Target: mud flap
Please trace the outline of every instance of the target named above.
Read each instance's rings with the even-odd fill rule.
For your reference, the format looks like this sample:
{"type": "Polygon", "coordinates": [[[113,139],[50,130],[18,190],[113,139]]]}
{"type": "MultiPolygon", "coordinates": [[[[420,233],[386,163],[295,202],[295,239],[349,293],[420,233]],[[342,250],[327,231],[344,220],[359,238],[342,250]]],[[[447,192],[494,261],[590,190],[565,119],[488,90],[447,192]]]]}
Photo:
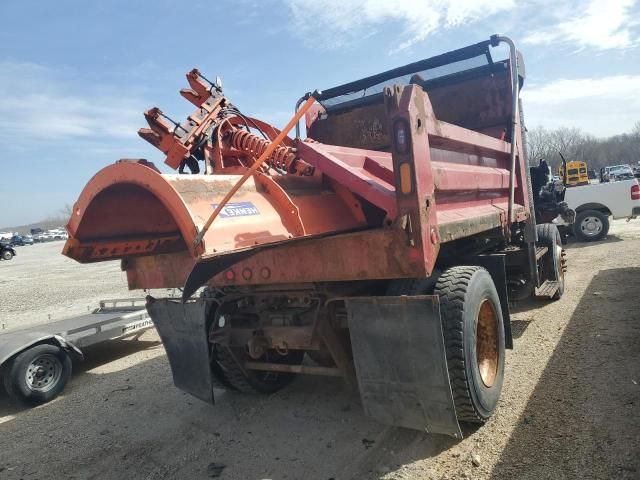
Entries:
{"type": "Polygon", "coordinates": [[[462,438],[461,431],[457,420],[447,367],[444,341],[440,317],[438,296],[419,296],[377,297],[356,297],[347,299],[348,320],[358,384],[365,413],[382,423],[462,438]]]}
{"type": "Polygon", "coordinates": [[[147,310],[162,340],[171,367],[174,383],[178,388],[206,402],[214,403],[212,376],[210,367],[209,346],[207,338],[206,313],[206,302],[200,299],[184,303],[163,299],[147,298],[147,310]]]}

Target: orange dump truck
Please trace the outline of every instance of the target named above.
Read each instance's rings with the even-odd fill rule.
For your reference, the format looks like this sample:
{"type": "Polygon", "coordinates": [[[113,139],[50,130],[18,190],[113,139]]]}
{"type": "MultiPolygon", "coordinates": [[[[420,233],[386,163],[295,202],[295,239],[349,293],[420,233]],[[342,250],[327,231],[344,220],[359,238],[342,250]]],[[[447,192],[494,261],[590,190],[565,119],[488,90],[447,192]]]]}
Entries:
{"type": "Polygon", "coordinates": [[[175,122],[155,107],[145,113],[149,126],[138,133],[166,154],[166,163],[183,174],[164,174],[145,160],[121,160],[97,173],[81,193],[67,227],[70,236],[63,253],[81,263],[120,259],[131,289],[183,288],[183,302],[148,297],[147,308],[165,345],[176,386],[212,404],[215,386],[246,392],[270,393],[282,388],[298,374],[338,376],[359,389],[365,412],[381,422],[460,437],[459,421],[484,423],[495,410],[503,382],[505,348],[512,348],[508,299],[536,295],[557,300],[564,291],[563,251],[557,230],[552,224],[534,225],[518,95],[524,79],[524,62],[510,39],[497,35],[474,45],[302,97],[296,107],[296,115],[284,131],[245,115],[227,99],[218,81],[211,82],[195,69],[186,76],[191,87],[180,93],[197,107],[184,123],[175,122]],[[308,139],[284,135],[304,113],[308,139]],[[497,52],[506,53],[506,60],[493,59],[497,52]]]}

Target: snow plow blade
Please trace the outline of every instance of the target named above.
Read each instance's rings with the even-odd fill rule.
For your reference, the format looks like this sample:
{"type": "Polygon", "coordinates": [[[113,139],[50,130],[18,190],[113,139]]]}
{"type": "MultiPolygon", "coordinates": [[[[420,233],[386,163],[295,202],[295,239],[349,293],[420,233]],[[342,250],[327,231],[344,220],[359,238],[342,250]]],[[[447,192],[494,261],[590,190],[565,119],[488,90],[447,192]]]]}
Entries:
{"type": "Polygon", "coordinates": [[[448,373],[444,341],[440,317],[438,296],[365,297],[349,298],[347,302],[349,328],[357,377],[362,403],[366,414],[382,423],[462,438],[456,414],[448,373]]]}

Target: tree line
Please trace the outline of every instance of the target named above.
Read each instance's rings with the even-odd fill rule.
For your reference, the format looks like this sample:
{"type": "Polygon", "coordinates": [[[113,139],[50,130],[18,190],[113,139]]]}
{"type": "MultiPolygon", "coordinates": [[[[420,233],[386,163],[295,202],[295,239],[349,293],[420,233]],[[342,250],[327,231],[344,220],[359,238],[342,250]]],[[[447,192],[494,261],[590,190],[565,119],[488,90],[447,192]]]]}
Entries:
{"type": "Polygon", "coordinates": [[[555,129],[549,129],[539,126],[528,130],[526,137],[527,152],[530,165],[537,165],[540,159],[545,159],[555,172],[561,163],[560,151],[567,161],[576,160],[586,161],[589,169],[598,171],[603,167],[609,165],[629,164],[633,167],[637,167],[640,160],[640,120],[635,125],[630,133],[624,133],[605,138],[599,138],[583,132],[577,128],[562,127],[555,129]]]}

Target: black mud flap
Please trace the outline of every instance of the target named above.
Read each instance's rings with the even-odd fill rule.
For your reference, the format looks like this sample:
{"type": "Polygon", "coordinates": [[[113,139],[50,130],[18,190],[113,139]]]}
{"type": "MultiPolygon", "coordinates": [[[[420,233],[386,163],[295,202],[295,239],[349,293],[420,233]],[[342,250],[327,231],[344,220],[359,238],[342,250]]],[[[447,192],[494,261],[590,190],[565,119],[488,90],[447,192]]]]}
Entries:
{"type": "Polygon", "coordinates": [[[377,297],[356,297],[347,299],[348,320],[358,383],[365,413],[381,423],[463,438],[457,419],[448,373],[443,335],[439,311],[439,300],[437,296],[419,296],[377,297]]]}
{"type": "Polygon", "coordinates": [[[175,385],[180,389],[200,399],[210,403],[214,403],[213,390],[206,323],[206,302],[202,300],[190,301],[186,303],[164,299],[147,299],[147,310],[161,338],[169,360],[175,385]]]}

